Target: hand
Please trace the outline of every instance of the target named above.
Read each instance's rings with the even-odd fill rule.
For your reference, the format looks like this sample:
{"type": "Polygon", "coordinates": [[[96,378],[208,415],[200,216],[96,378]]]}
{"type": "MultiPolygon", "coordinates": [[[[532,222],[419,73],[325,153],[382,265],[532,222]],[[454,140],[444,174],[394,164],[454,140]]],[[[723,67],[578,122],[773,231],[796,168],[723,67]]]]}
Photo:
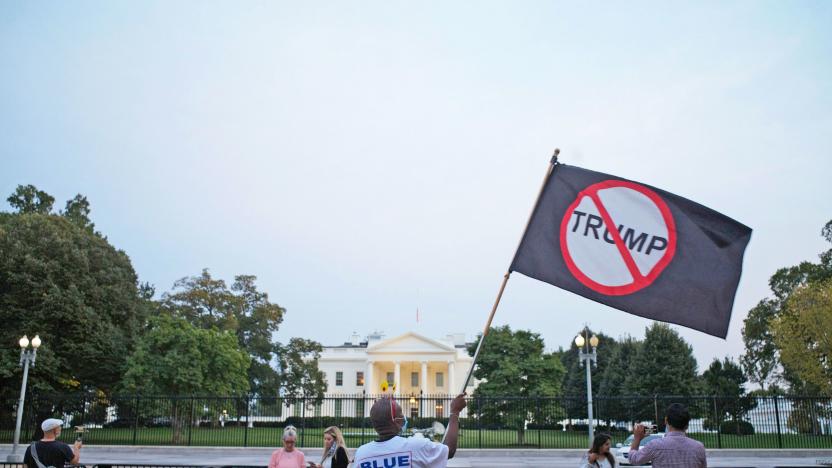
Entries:
{"type": "Polygon", "coordinates": [[[636,424],[633,431],[633,435],[635,439],[640,439],[644,438],[646,433],[646,429],[644,425],[640,424],[636,424]]]}
{"type": "Polygon", "coordinates": [[[454,399],[451,403],[451,414],[455,414],[459,415],[460,412],[467,406],[467,402],[465,400],[465,393],[463,393],[454,398],[454,399]]]}
{"type": "Polygon", "coordinates": [[[77,449],[79,449],[83,446],[82,441],[78,440],[77,439],[74,443],[74,447],[77,449]]]}
{"type": "Polygon", "coordinates": [[[588,459],[589,463],[594,463],[600,458],[600,454],[590,452],[588,455],[588,459]]]}

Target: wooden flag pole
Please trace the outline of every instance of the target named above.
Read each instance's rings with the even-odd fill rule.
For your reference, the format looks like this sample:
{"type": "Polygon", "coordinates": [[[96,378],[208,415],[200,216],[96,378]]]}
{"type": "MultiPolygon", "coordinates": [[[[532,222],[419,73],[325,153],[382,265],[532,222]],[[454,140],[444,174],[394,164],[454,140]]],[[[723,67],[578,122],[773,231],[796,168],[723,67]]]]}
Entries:
{"type": "MultiPolygon", "coordinates": [[[[501,300],[506,285],[511,273],[509,268],[504,276],[494,303],[484,328],[475,352],[471,366],[462,387],[460,393],[464,393],[473,374],[477,360],[486,337],[489,332],[493,318],[501,300]]],[[[537,197],[526,224],[515,252],[515,256],[525,235],[541,197],[543,191],[546,186],[553,171],[557,164],[558,157],[560,150],[556,148],[553,154],[548,168],[537,197]]],[[[513,264],[514,256],[511,260],[513,264]]],[[[445,435],[442,440],[444,443],[445,435]]]]}

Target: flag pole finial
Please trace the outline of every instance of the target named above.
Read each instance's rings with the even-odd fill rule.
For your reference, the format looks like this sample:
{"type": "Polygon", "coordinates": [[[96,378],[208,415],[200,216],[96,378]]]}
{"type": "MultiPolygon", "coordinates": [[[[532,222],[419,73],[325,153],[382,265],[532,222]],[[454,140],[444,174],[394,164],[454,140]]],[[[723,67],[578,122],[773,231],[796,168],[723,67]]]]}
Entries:
{"type": "Polygon", "coordinates": [[[556,147],[552,155],[551,164],[555,164],[558,162],[558,158],[560,151],[560,149],[556,147]]]}

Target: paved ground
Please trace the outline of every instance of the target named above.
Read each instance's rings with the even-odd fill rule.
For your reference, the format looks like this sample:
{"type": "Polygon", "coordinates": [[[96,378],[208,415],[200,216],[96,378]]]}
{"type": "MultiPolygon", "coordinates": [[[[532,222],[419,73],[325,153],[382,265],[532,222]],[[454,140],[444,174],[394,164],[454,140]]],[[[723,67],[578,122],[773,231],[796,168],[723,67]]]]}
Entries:
{"type": "MultiPolygon", "coordinates": [[[[254,448],[175,447],[85,446],[82,452],[82,464],[191,464],[217,466],[246,465],[267,465],[272,449],[254,448]]],[[[581,457],[581,450],[460,450],[449,465],[453,467],[488,468],[527,467],[576,468],[581,457]]],[[[726,468],[753,467],[759,468],[832,466],[832,450],[708,450],[709,466],[726,468]]],[[[312,459],[320,458],[321,448],[301,449],[312,459]]],[[[0,463],[4,462],[12,447],[8,444],[0,446],[0,463]]]]}

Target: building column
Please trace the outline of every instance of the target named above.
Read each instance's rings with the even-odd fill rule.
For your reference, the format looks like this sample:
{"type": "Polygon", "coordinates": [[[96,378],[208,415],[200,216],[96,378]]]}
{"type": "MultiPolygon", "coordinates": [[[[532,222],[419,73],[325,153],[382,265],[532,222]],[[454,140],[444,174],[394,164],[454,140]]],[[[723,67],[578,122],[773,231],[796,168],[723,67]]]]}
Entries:
{"type": "Polygon", "coordinates": [[[457,391],[456,389],[455,374],[455,362],[449,360],[448,365],[448,391],[450,396],[455,396],[457,391]]]}
{"type": "Polygon", "coordinates": [[[428,393],[428,376],[427,361],[421,361],[421,377],[420,381],[421,397],[419,403],[419,408],[420,416],[425,417],[425,408],[426,404],[425,399],[428,393]]]}
{"type": "Polygon", "coordinates": [[[400,389],[401,385],[400,380],[400,370],[401,365],[400,361],[396,360],[394,364],[395,364],[394,371],[395,393],[395,396],[398,397],[400,393],[400,389]]]}
{"type": "Polygon", "coordinates": [[[373,370],[375,362],[373,361],[368,361],[366,367],[364,383],[364,389],[367,394],[373,394],[377,393],[374,386],[373,379],[373,370]]]}

